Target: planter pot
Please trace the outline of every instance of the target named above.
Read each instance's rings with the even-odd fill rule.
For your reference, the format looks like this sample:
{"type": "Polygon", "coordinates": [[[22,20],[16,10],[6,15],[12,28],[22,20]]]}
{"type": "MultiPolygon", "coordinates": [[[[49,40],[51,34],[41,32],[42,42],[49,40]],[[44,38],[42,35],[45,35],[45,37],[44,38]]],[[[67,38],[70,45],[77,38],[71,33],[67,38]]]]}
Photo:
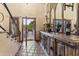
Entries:
{"type": "Polygon", "coordinates": [[[51,29],[48,29],[48,32],[51,32],[51,29]]]}

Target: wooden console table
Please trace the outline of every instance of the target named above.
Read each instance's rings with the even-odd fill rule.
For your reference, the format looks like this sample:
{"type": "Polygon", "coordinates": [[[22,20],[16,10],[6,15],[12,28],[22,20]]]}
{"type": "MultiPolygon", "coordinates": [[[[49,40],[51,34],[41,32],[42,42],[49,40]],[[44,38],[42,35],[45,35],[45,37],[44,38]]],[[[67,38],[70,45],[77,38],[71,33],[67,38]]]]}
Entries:
{"type": "Polygon", "coordinates": [[[57,33],[58,34],[54,33],[43,32],[41,30],[40,34],[41,32],[41,43],[46,51],[48,55],[51,55],[51,46],[52,46],[52,52],[53,54],[52,55],[57,56],[78,56],[79,54],[79,36],[73,35],[68,35],[57,33]],[[52,43],[52,45],[50,44],[52,43]],[[51,41],[52,41],[52,42],[51,42],[51,41]]]}

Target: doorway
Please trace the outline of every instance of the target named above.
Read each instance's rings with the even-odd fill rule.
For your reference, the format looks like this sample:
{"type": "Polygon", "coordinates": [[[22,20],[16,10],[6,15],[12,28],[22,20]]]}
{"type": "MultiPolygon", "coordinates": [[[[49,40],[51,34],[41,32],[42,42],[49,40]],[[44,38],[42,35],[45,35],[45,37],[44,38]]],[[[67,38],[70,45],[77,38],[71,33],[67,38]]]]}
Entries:
{"type": "Polygon", "coordinates": [[[35,41],[36,39],[36,18],[26,17],[21,18],[23,19],[23,25],[22,23],[23,31],[22,29],[23,35],[23,41],[27,41],[25,42],[30,41],[35,41]]]}

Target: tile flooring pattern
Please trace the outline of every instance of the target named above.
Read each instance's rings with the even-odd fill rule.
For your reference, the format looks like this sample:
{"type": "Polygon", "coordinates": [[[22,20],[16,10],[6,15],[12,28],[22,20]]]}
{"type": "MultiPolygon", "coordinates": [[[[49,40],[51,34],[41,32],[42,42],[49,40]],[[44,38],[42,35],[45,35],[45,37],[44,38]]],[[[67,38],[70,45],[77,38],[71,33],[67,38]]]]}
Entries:
{"type": "MultiPolygon", "coordinates": [[[[34,33],[35,32],[29,31],[27,33],[27,40],[29,41],[30,40],[34,40],[34,36],[35,38],[34,33]]],[[[24,30],[23,35],[23,36],[26,41],[25,37],[26,39],[26,32],[24,30]]]]}
{"type": "Polygon", "coordinates": [[[43,50],[38,42],[32,41],[27,41],[27,48],[26,46],[26,42],[24,41],[19,51],[18,50],[17,56],[46,56],[43,50]]]}

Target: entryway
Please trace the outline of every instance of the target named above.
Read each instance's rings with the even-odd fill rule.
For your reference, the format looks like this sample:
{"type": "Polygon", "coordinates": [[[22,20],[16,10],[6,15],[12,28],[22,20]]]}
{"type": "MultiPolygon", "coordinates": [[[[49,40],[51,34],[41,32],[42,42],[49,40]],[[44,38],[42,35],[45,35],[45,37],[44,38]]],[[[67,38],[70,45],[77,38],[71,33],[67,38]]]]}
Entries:
{"type": "Polygon", "coordinates": [[[23,41],[27,41],[25,42],[29,41],[33,41],[36,40],[36,18],[27,17],[23,17],[23,41]]]}
{"type": "Polygon", "coordinates": [[[21,47],[16,55],[17,56],[46,56],[46,55],[41,47],[39,42],[36,42],[36,18],[27,17],[23,17],[22,21],[23,19],[22,24],[23,22],[22,27],[23,38],[23,42],[21,46],[21,47]]]}

